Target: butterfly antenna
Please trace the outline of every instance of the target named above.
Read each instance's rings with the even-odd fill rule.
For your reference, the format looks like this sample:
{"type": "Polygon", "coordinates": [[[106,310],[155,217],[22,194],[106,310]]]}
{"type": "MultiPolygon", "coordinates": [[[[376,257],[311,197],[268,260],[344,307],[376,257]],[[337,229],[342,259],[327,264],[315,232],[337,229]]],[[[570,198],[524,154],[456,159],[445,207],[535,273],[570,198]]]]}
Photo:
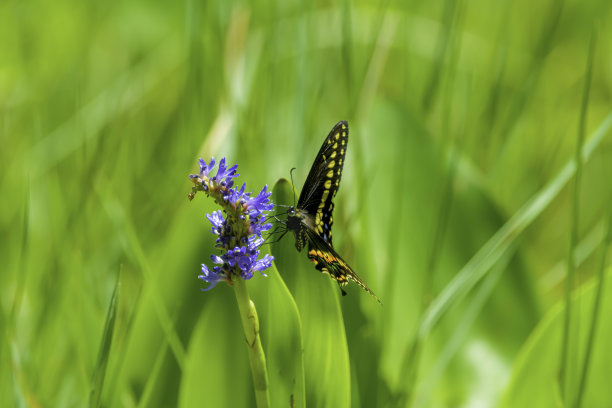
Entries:
{"type": "Polygon", "coordinates": [[[297,169],[294,166],[290,171],[290,176],[292,185],[293,193],[293,206],[295,209],[295,189],[293,180],[292,175],[293,171],[297,169]]]}

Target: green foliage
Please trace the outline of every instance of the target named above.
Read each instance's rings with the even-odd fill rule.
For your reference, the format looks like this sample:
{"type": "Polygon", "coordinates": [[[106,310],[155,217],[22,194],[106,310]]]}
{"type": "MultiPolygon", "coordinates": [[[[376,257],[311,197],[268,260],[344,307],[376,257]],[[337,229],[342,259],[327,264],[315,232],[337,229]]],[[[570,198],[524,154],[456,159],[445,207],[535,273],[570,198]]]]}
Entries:
{"type": "Polygon", "coordinates": [[[291,167],[298,194],[322,140],[335,122],[345,118],[350,124],[349,144],[334,215],[334,247],[382,300],[382,306],[354,284],[343,298],[335,282],[318,272],[295,247],[291,232],[269,248],[277,260],[266,278],[257,276],[246,284],[258,310],[272,406],[560,406],[609,407],[612,403],[608,388],[610,329],[610,239],[606,239],[612,195],[612,124],[610,62],[612,3],[602,0],[558,2],[369,2],[360,0],[323,2],[142,2],[43,2],[4,1],[0,6],[0,163],[0,219],[2,272],[0,276],[0,405],[9,406],[256,406],[247,352],[233,289],[224,284],[203,293],[198,269],[216,250],[204,214],[217,208],[202,195],[187,201],[198,158],[223,157],[239,165],[240,178],[253,192],[274,184],[274,202],[293,205],[293,192],[287,180],[291,167]],[[590,38],[596,38],[592,61],[588,58],[590,38]]]}
{"type": "MultiPolygon", "coordinates": [[[[527,340],[516,361],[511,381],[501,407],[537,406],[542,407],[557,407],[562,395],[557,382],[561,344],[559,334],[562,330],[564,309],[556,306],[541,321],[527,340]]],[[[609,347],[604,346],[612,341],[612,326],[605,321],[612,311],[612,301],[608,297],[603,303],[597,319],[599,328],[596,335],[596,342],[590,358],[591,364],[588,371],[588,384],[582,404],[586,407],[602,407],[609,404],[609,395],[603,391],[608,387],[609,381],[611,356],[609,347]]],[[[571,363],[575,368],[570,372],[571,386],[568,392],[571,401],[577,401],[580,366],[585,357],[587,340],[588,328],[593,322],[592,307],[596,293],[594,285],[587,285],[588,287],[576,293],[573,299],[574,306],[580,307],[573,309],[573,317],[581,322],[586,328],[576,333],[578,338],[575,343],[579,346],[572,352],[571,363]]],[[[612,287],[609,275],[603,292],[611,293],[612,287]]]]}

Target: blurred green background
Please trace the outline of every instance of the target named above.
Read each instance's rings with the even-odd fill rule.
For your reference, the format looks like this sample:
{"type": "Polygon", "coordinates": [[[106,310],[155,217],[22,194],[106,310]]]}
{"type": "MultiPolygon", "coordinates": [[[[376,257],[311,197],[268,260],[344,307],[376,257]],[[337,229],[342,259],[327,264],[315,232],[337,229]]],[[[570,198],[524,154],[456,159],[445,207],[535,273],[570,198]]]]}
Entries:
{"type": "MultiPolygon", "coordinates": [[[[247,282],[260,313],[262,341],[267,352],[272,406],[546,407],[567,406],[610,407],[612,285],[607,282],[612,180],[612,2],[602,1],[317,1],[107,2],[10,0],[0,3],[0,161],[1,300],[0,397],[2,406],[255,406],[251,378],[234,295],[226,284],[201,293],[200,267],[216,250],[204,214],[216,208],[203,194],[188,202],[189,174],[197,172],[197,158],[223,157],[239,165],[239,180],[254,192],[293,172],[298,192],[325,136],[339,119],[349,120],[350,142],[334,215],[334,246],[383,301],[383,307],[354,284],[342,298],[336,285],[296,252],[290,234],[273,248],[279,270],[247,282]],[[570,313],[566,313],[568,287],[573,291],[570,313]],[[116,282],[121,286],[111,308],[116,282]]],[[[291,196],[288,183],[277,185],[275,199],[291,196]]]]}

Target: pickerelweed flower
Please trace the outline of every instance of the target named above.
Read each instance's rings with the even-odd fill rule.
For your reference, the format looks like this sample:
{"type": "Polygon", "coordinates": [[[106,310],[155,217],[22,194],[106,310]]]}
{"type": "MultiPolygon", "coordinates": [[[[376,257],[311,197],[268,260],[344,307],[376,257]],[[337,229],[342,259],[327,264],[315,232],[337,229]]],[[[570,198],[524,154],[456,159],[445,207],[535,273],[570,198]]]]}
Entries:
{"type": "Polygon", "coordinates": [[[215,160],[213,156],[208,164],[203,159],[199,159],[200,173],[188,176],[195,185],[189,195],[190,201],[198,191],[202,191],[212,198],[222,209],[205,215],[212,225],[211,232],[217,236],[216,245],[222,252],[220,256],[212,254],[211,259],[215,265],[211,268],[202,263],[202,274],[197,277],[211,284],[204,291],[212,288],[219,282],[224,281],[231,282],[232,278],[246,280],[252,278],[256,270],[266,277],[263,271],[270,266],[274,258],[268,254],[259,260],[260,246],[265,242],[261,235],[272,227],[272,223],[266,223],[266,213],[273,209],[273,205],[269,199],[271,192],[267,191],[267,185],[254,197],[251,192],[245,192],[246,183],[239,189],[234,188],[234,179],[238,176],[236,164],[228,168],[225,163],[225,157],[220,160],[216,175],[212,176],[211,173],[215,166],[215,160]]]}

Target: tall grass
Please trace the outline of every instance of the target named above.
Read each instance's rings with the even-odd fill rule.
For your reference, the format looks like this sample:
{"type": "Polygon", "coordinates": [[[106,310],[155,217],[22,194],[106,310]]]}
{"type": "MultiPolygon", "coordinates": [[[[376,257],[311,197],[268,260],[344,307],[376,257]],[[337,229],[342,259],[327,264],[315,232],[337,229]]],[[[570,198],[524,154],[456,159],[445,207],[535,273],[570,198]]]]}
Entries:
{"type": "Polygon", "coordinates": [[[612,28],[600,23],[596,50],[589,55],[589,40],[597,21],[612,19],[612,6],[604,0],[553,2],[318,2],[76,2],[47,3],[36,0],[0,4],[0,162],[1,297],[0,402],[8,406],[256,406],[239,314],[230,288],[221,284],[210,292],[200,292],[199,269],[216,249],[204,214],[216,208],[201,196],[189,203],[189,174],[196,171],[198,158],[222,157],[239,164],[240,180],[254,190],[275,185],[275,200],[292,205],[292,191],[285,179],[291,169],[298,194],[323,139],[337,120],[349,120],[350,141],[334,214],[334,247],[382,300],[383,307],[354,284],[343,298],[334,282],[317,271],[294,247],[291,233],[271,248],[277,263],[267,278],[257,277],[246,283],[260,316],[260,334],[267,361],[272,406],[554,406],[561,397],[586,407],[611,406],[607,383],[612,328],[604,318],[612,312],[609,258],[609,236],[612,104],[609,54],[612,28]],[[564,389],[558,381],[561,368],[573,387],[564,389]],[[577,128],[585,139],[576,145],[577,128]]]}

